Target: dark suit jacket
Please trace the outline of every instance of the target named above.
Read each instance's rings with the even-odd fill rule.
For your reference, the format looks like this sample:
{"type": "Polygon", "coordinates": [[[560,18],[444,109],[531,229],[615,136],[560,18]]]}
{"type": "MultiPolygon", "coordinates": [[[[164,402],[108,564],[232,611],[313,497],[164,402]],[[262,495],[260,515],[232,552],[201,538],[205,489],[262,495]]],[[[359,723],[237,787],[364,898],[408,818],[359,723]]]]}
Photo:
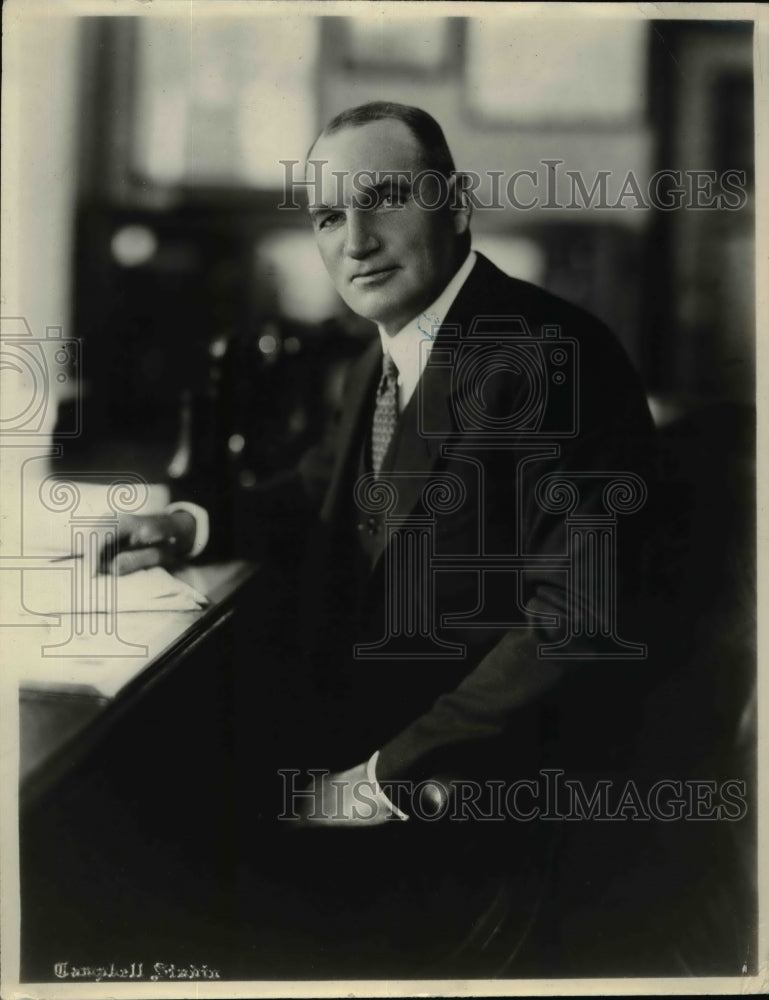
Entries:
{"type": "MultiPolygon", "coordinates": [[[[653,484],[653,426],[638,377],[612,334],[594,317],[533,285],[508,277],[481,255],[445,319],[416,392],[401,416],[398,431],[384,462],[382,481],[392,487],[388,514],[375,511],[377,495],[360,475],[381,361],[381,346],[375,341],[352,369],[335,448],[336,456],[305,573],[300,640],[313,665],[327,729],[338,735],[338,758],[313,765],[348,767],[380,747],[379,780],[454,772],[522,771],[544,760],[533,751],[549,741],[558,764],[573,761],[575,751],[591,742],[599,755],[608,750],[607,719],[626,732],[631,678],[638,678],[640,661],[613,656],[618,646],[605,633],[614,630],[625,640],[643,643],[642,585],[646,528],[641,514],[617,515],[613,593],[596,592],[592,577],[577,573],[569,580],[564,563],[575,518],[605,517],[606,483],[621,473],[633,473],[649,487],[653,484]],[[543,476],[568,476],[578,493],[568,523],[543,476]],[[542,644],[555,643],[571,631],[577,633],[568,660],[542,653],[542,644]],[[408,548],[408,536],[422,538],[426,549],[408,548]],[[377,652],[371,645],[390,636],[377,652]]],[[[319,483],[308,460],[302,471],[306,482],[319,483]]]]}

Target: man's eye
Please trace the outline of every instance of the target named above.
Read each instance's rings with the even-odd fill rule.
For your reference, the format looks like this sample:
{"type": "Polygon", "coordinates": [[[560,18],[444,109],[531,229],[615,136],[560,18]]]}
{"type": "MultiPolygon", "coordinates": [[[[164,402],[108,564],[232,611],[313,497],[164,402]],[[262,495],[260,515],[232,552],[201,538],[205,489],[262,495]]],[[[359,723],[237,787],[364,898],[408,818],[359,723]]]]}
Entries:
{"type": "Polygon", "coordinates": [[[341,219],[341,213],[335,212],[322,216],[317,222],[317,228],[320,229],[326,228],[335,224],[341,219]]]}
{"type": "Polygon", "coordinates": [[[401,208],[405,203],[406,199],[406,195],[398,190],[382,193],[379,200],[379,207],[385,209],[401,208]]]}

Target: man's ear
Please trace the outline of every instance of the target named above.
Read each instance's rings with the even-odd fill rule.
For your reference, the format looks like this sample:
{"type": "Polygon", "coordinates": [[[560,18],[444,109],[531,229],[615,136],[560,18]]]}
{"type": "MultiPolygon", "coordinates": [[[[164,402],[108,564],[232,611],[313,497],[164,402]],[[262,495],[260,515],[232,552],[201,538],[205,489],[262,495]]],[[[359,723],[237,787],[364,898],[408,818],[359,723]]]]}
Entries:
{"type": "Polygon", "coordinates": [[[464,190],[461,176],[453,172],[449,180],[449,204],[451,208],[452,218],[456,234],[461,236],[469,230],[473,208],[472,201],[464,190]]]}

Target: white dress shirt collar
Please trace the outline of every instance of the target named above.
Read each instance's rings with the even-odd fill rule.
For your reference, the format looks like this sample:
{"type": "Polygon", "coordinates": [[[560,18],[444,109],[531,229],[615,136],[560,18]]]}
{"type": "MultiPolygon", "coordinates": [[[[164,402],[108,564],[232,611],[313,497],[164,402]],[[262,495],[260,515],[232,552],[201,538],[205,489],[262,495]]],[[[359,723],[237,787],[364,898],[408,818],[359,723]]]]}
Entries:
{"type": "Polygon", "coordinates": [[[425,367],[437,333],[453,303],[474,267],[478,256],[471,250],[463,263],[438,297],[431,305],[403,327],[397,334],[390,336],[379,329],[383,352],[390,354],[398,369],[399,409],[403,410],[413,394],[425,367]]]}

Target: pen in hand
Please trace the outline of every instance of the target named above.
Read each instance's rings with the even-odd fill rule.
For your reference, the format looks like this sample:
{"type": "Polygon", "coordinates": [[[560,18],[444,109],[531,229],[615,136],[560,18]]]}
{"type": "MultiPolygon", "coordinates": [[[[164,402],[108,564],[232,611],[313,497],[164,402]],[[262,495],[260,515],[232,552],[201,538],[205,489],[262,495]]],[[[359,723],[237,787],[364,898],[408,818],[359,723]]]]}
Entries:
{"type": "MultiPolygon", "coordinates": [[[[77,553],[72,553],[52,558],[48,560],[49,564],[56,564],[76,560],[84,560],[84,553],[79,552],[77,553]]],[[[99,561],[93,574],[95,576],[108,574],[109,569],[109,564],[105,564],[101,555],[99,561]]]]}
{"type": "MultiPolygon", "coordinates": [[[[114,568],[119,576],[144,567],[146,556],[150,550],[157,550],[159,545],[172,545],[176,540],[172,537],[164,539],[160,538],[137,544],[140,540],[130,536],[121,540],[123,544],[119,546],[113,541],[104,544],[99,554],[96,570],[96,575],[106,575],[114,568]],[[139,561],[137,565],[133,565],[135,560],[139,561]]],[[[48,562],[52,564],[84,559],[84,552],[76,552],[50,558],[48,562]]],[[[148,565],[158,564],[159,560],[152,558],[148,565]]]]}
{"type": "MultiPolygon", "coordinates": [[[[95,575],[108,575],[114,566],[118,575],[123,575],[144,567],[145,554],[156,547],[152,545],[145,545],[123,550],[121,559],[115,563],[115,550],[113,546],[105,546],[100,554],[95,575]],[[134,560],[142,561],[140,565],[134,565],[134,560]]],[[[49,564],[53,564],[84,559],[84,554],[80,552],[63,555],[49,559],[49,564]]],[[[159,563],[153,558],[149,565],[155,565],[159,563]]]]}

